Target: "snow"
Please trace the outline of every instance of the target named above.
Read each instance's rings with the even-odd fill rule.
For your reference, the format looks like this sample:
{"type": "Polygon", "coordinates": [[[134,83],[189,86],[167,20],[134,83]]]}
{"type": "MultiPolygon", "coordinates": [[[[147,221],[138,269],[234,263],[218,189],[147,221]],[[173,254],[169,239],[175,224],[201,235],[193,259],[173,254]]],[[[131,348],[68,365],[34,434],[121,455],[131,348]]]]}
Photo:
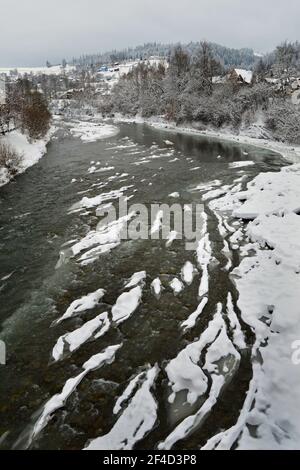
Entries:
{"type": "Polygon", "coordinates": [[[88,264],[96,260],[101,254],[106,253],[117,247],[121,242],[121,237],[122,231],[129,220],[131,220],[136,214],[132,212],[125,216],[121,217],[115,221],[111,222],[106,225],[101,226],[96,230],[92,230],[80,241],[71,247],[72,255],[76,256],[83,251],[86,251],[82,254],[78,261],[83,265],[88,264]]]}
{"type": "Polygon", "coordinates": [[[173,230],[173,231],[170,232],[167,236],[166,247],[168,247],[172,245],[173,241],[177,238],[178,232],[173,230]]]}
{"type": "MultiPolygon", "coordinates": [[[[236,425],[212,438],[203,448],[229,448],[236,443],[238,449],[270,449],[274,450],[299,449],[300,435],[300,413],[298,404],[300,392],[300,376],[296,371],[292,359],[292,346],[300,337],[299,315],[300,269],[299,215],[300,195],[299,189],[300,173],[300,164],[283,168],[278,172],[262,173],[247,185],[247,191],[227,194],[217,202],[218,210],[226,212],[231,209],[233,216],[247,220],[254,219],[241,230],[237,230],[233,242],[248,242],[239,249],[243,257],[238,267],[233,270],[232,275],[239,296],[237,303],[243,322],[250,327],[256,338],[252,351],[253,377],[247,397],[236,425]],[[250,426],[255,426],[255,434],[250,432],[250,426]],[[250,248],[252,253],[248,255],[250,248]]],[[[242,333],[239,320],[234,312],[231,295],[227,298],[227,313],[235,345],[240,349],[245,347],[245,339],[242,333]]]]}
{"type": "Polygon", "coordinates": [[[250,160],[246,161],[247,160],[243,161],[233,162],[229,163],[229,168],[241,168],[249,166],[251,166],[255,165],[255,162],[250,160]]]}
{"type": "Polygon", "coordinates": [[[130,280],[125,286],[126,289],[134,287],[138,284],[143,283],[143,282],[146,278],[146,271],[141,271],[133,274],[130,280]]]}
{"type": "Polygon", "coordinates": [[[125,389],[123,393],[117,400],[114,407],[113,412],[114,414],[118,414],[122,409],[122,407],[123,403],[127,401],[132,395],[137,386],[144,374],[142,371],[141,373],[137,374],[129,383],[127,387],[125,389]]]}
{"type": "Polygon", "coordinates": [[[235,69],[235,71],[237,75],[242,77],[243,81],[246,83],[251,84],[253,76],[253,72],[251,70],[239,69],[235,69]]]}
{"type": "Polygon", "coordinates": [[[68,379],[60,393],[53,396],[44,406],[39,418],[35,424],[31,435],[31,439],[35,438],[49,422],[55,411],[64,406],[66,401],[86,375],[91,371],[101,367],[105,364],[112,362],[118,349],[123,345],[119,344],[120,345],[109,346],[102,352],[93,356],[86,362],[82,365],[83,371],[75,377],[68,379]]]}
{"type": "Polygon", "coordinates": [[[109,171],[116,169],[112,166],[109,166],[101,168],[97,168],[99,167],[93,165],[88,169],[88,173],[92,174],[95,173],[102,173],[108,171],[109,171]]]}
{"type": "Polygon", "coordinates": [[[11,75],[11,72],[17,71],[18,75],[24,76],[25,74],[30,75],[30,74],[37,75],[42,75],[40,74],[49,75],[54,75],[67,74],[74,71],[77,68],[74,66],[68,65],[67,64],[65,68],[60,65],[55,65],[57,66],[45,67],[26,67],[4,68],[0,68],[0,75],[2,74],[11,75]]]}
{"type": "Polygon", "coordinates": [[[103,123],[85,122],[83,121],[72,127],[71,127],[70,131],[74,137],[78,137],[84,142],[88,143],[89,142],[94,142],[100,139],[102,139],[116,135],[119,131],[118,127],[106,124],[107,123],[103,123]]]}
{"type": "Polygon", "coordinates": [[[151,287],[153,291],[155,296],[158,298],[161,292],[162,288],[161,282],[159,278],[157,278],[153,280],[151,284],[151,287]]]}
{"type": "Polygon", "coordinates": [[[181,272],[181,276],[184,282],[189,285],[192,283],[194,276],[195,271],[196,273],[196,269],[190,261],[187,261],[183,267],[181,272]]]}
{"type": "MultiPolygon", "coordinates": [[[[109,433],[93,440],[89,443],[85,450],[131,450],[137,442],[141,440],[155,425],[157,418],[157,404],[150,390],[154,385],[159,370],[158,366],[154,366],[153,368],[149,369],[142,384],[133,396],[131,400],[109,433]]],[[[137,383],[141,378],[141,373],[134,379],[134,383],[129,386],[126,390],[121,398],[121,402],[118,402],[117,411],[126,397],[128,400],[128,395],[132,393],[137,383]]]]}
{"type": "MultiPolygon", "coordinates": [[[[47,145],[51,138],[56,128],[52,127],[46,136],[42,139],[37,140],[30,142],[28,137],[24,134],[17,130],[11,132],[0,138],[0,142],[8,145],[15,150],[20,157],[20,162],[18,170],[17,168],[17,173],[22,173],[28,168],[34,165],[41,159],[43,155],[47,153],[47,145]]],[[[0,186],[8,183],[11,179],[6,169],[0,167],[0,186]]]]}
{"type": "Polygon", "coordinates": [[[209,389],[208,397],[195,414],[183,419],[158,447],[159,450],[168,450],[172,448],[175,443],[184,438],[197,429],[216,403],[219,396],[226,382],[230,380],[238,367],[240,359],[240,354],[234,347],[226,332],[226,325],[222,316],[222,305],[219,304],[213,320],[209,323],[208,327],[202,334],[199,340],[190,344],[178,354],[178,356],[167,365],[166,369],[173,392],[168,401],[173,402],[175,398],[175,394],[182,390],[188,390],[187,399],[188,403],[192,404],[209,389]],[[205,363],[202,370],[198,365],[202,351],[209,345],[205,357],[205,363]],[[204,370],[210,373],[211,383],[209,384],[204,370]]]}
{"type": "Polygon", "coordinates": [[[226,194],[226,193],[230,187],[231,186],[225,185],[221,187],[221,188],[209,191],[202,196],[202,200],[205,201],[209,199],[213,199],[222,195],[226,194]]]}
{"type": "Polygon", "coordinates": [[[125,292],[119,296],[115,304],[112,308],[112,313],[113,321],[119,324],[123,322],[128,319],[131,315],[137,308],[140,302],[142,295],[142,290],[141,286],[137,286],[132,289],[128,292],[125,292]]]}
{"type": "Polygon", "coordinates": [[[104,202],[120,198],[127,190],[133,187],[133,185],[128,185],[130,186],[125,186],[120,188],[120,189],[110,191],[110,192],[100,194],[91,198],[85,197],[83,197],[81,201],[77,203],[76,203],[70,208],[70,212],[80,208],[85,208],[89,209],[100,205],[104,202]]]}
{"type": "Polygon", "coordinates": [[[200,303],[197,308],[188,318],[188,319],[183,322],[182,322],[181,326],[185,331],[191,329],[195,326],[196,322],[203,311],[208,301],[208,299],[207,297],[203,297],[200,303]]]}
{"type": "Polygon", "coordinates": [[[170,287],[171,287],[175,295],[179,293],[184,289],[184,285],[183,284],[178,278],[174,278],[170,283],[170,287]]]}
{"type": "Polygon", "coordinates": [[[92,309],[96,306],[105,294],[105,289],[98,289],[97,291],[87,294],[87,295],[73,301],[61,318],[55,321],[55,324],[62,322],[62,321],[87,310],[92,309]]]}
{"type": "Polygon", "coordinates": [[[292,212],[296,213],[300,211],[300,188],[299,183],[300,169],[300,165],[295,165],[282,168],[280,172],[276,173],[262,173],[256,177],[252,182],[247,184],[247,191],[238,194],[236,198],[242,200],[246,199],[245,203],[234,211],[233,215],[238,218],[249,219],[254,219],[260,215],[269,215],[273,214],[278,215],[292,212]]]}
{"type": "Polygon", "coordinates": [[[166,372],[168,376],[170,385],[173,393],[169,397],[169,402],[173,404],[176,394],[182,390],[188,391],[187,398],[188,403],[192,404],[196,402],[197,398],[205,393],[207,389],[207,385],[208,381],[206,376],[198,365],[203,348],[208,344],[213,342],[220,331],[224,324],[221,314],[221,307],[218,305],[218,309],[213,319],[209,324],[207,329],[202,334],[199,340],[193,343],[188,344],[185,349],[179,352],[176,358],[170,361],[166,368],[166,372]]]}
{"type": "Polygon", "coordinates": [[[93,319],[85,323],[79,328],[73,331],[62,336],[58,339],[56,344],[53,349],[52,354],[53,359],[57,361],[62,358],[66,347],[72,352],[76,350],[83,344],[92,337],[96,330],[100,330],[95,338],[102,336],[108,331],[110,324],[108,317],[108,313],[104,312],[93,319]]]}
{"type": "Polygon", "coordinates": [[[209,235],[207,234],[199,241],[197,251],[198,262],[202,270],[202,274],[199,289],[199,297],[205,296],[208,292],[209,286],[209,280],[208,267],[211,260],[211,244],[209,240],[209,235]]]}

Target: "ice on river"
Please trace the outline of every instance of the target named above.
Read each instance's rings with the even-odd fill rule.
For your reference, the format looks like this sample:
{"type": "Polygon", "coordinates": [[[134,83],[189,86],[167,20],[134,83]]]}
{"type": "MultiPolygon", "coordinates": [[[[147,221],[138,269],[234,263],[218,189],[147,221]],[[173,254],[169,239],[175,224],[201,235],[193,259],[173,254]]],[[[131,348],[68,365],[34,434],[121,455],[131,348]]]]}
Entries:
{"type": "MultiPolygon", "coordinates": [[[[218,199],[217,208],[221,211],[232,211],[236,218],[253,219],[245,228],[244,232],[239,230],[237,241],[246,240],[252,252],[248,257],[244,248],[240,250],[245,256],[237,268],[232,273],[239,296],[237,303],[243,322],[249,326],[257,338],[252,350],[253,378],[245,403],[236,425],[212,438],[204,448],[229,448],[235,443],[239,449],[299,449],[300,435],[300,414],[299,407],[300,385],[300,375],[295,372],[298,359],[300,331],[299,320],[300,264],[299,222],[300,196],[300,164],[283,168],[280,172],[259,174],[252,182],[248,183],[246,191],[226,194],[223,198],[218,199]],[[255,426],[255,434],[249,432],[255,426]],[[260,361],[255,361],[258,356],[260,361]]],[[[238,319],[232,309],[232,298],[228,297],[227,308],[228,316],[233,333],[233,341],[239,348],[243,348],[245,342],[238,319]]]]}
{"type": "Polygon", "coordinates": [[[93,356],[87,361],[82,366],[83,371],[75,377],[68,379],[60,393],[53,396],[45,405],[38,420],[35,424],[31,434],[31,440],[35,438],[47,424],[55,411],[64,406],[66,401],[86,375],[91,371],[101,367],[105,364],[109,364],[114,360],[116,352],[121,348],[122,344],[107,347],[103,352],[102,352],[93,356]]]}
{"type": "Polygon", "coordinates": [[[93,319],[85,323],[79,328],[71,332],[65,334],[58,339],[56,344],[53,349],[52,354],[53,359],[57,361],[63,357],[66,348],[71,352],[75,351],[83,344],[92,337],[97,330],[99,330],[95,338],[102,336],[107,332],[110,326],[110,323],[107,312],[104,312],[93,319]]]}
{"type": "Polygon", "coordinates": [[[142,286],[137,286],[132,289],[128,292],[125,292],[119,296],[115,304],[112,308],[112,313],[113,321],[117,323],[121,323],[128,319],[131,315],[137,308],[140,302],[142,295],[142,286]]]}
{"type": "Polygon", "coordinates": [[[85,450],[131,450],[137,442],[141,440],[155,425],[157,418],[157,404],[151,392],[153,386],[159,370],[158,366],[154,366],[146,372],[145,377],[141,385],[133,395],[132,393],[141,379],[140,373],[127,388],[122,396],[116,404],[115,411],[119,411],[124,401],[127,401],[130,395],[132,396],[128,405],[124,410],[109,433],[93,440],[86,446],[85,450]]]}
{"type": "Polygon", "coordinates": [[[97,140],[109,137],[116,135],[119,131],[118,127],[110,125],[104,123],[100,123],[88,122],[83,121],[76,124],[70,128],[70,131],[74,137],[79,137],[82,141],[87,143],[97,141],[97,140]]]}
{"type": "Polygon", "coordinates": [[[174,444],[180,440],[185,438],[197,429],[216,403],[219,396],[224,386],[236,371],[238,367],[240,359],[240,354],[234,347],[227,333],[226,324],[222,316],[222,305],[219,303],[215,316],[201,336],[199,340],[190,344],[178,354],[178,356],[167,365],[166,370],[173,392],[169,398],[170,403],[174,401],[176,393],[182,390],[187,390],[187,401],[191,404],[195,403],[198,397],[209,394],[196,413],[183,419],[158,447],[160,450],[164,449],[168,450],[172,448],[174,444]],[[198,365],[202,351],[208,346],[205,356],[205,360],[203,368],[198,365]],[[210,382],[208,382],[207,375],[208,372],[210,377],[210,382]]]}
{"type": "Polygon", "coordinates": [[[131,213],[105,225],[100,225],[97,230],[91,230],[84,238],[74,245],[71,248],[73,256],[76,256],[84,251],[78,261],[83,265],[91,263],[97,259],[102,254],[109,251],[118,246],[121,242],[121,234],[128,221],[132,219],[136,214],[132,211],[131,213]]]}
{"type": "Polygon", "coordinates": [[[105,294],[105,289],[98,289],[97,291],[87,294],[87,295],[73,301],[61,318],[60,318],[54,322],[57,324],[71,317],[87,310],[92,309],[96,306],[105,294]]]}

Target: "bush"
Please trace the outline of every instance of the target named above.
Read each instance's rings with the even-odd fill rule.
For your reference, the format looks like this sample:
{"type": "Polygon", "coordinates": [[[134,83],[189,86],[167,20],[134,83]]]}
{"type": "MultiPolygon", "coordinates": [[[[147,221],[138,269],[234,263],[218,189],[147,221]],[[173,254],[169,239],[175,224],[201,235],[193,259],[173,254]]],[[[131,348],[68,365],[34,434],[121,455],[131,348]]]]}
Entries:
{"type": "Polygon", "coordinates": [[[6,168],[10,175],[14,175],[18,172],[18,168],[20,164],[21,158],[12,148],[12,147],[6,144],[2,143],[0,143],[0,168],[2,167],[6,168]]]}

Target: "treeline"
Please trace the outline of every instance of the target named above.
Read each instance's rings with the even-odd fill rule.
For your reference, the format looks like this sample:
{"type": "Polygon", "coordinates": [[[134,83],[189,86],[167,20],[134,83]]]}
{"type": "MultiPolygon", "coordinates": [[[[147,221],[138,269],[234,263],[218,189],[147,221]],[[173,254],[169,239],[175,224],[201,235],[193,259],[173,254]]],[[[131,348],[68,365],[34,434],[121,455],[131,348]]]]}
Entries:
{"type": "Polygon", "coordinates": [[[16,128],[20,129],[23,133],[27,133],[30,138],[34,139],[43,138],[49,129],[51,116],[46,98],[30,80],[26,79],[19,79],[6,85],[6,100],[5,104],[0,106],[0,133],[5,134],[11,130],[16,128]]]}
{"type": "MultiPolygon", "coordinates": [[[[228,73],[222,64],[216,58],[212,46],[203,41],[193,55],[189,54],[183,47],[179,46],[173,51],[167,68],[160,64],[156,67],[142,62],[128,74],[122,77],[113,89],[111,95],[103,100],[101,111],[105,113],[120,113],[131,116],[139,114],[145,117],[162,115],[166,119],[174,121],[178,124],[193,121],[200,127],[209,126],[216,128],[227,126],[237,130],[243,126],[248,127],[256,121],[258,112],[263,113],[266,127],[273,134],[274,138],[300,143],[300,122],[298,108],[292,104],[286,94],[264,80],[264,74],[255,73],[251,84],[242,83],[238,79],[228,78],[228,73]]],[[[273,63],[265,66],[265,74],[272,69],[276,70],[278,63],[276,54],[273,63]]]]}
{"type": "Polygon", "coordinates": [[[256,73],[260,76],[265,76],[266,74],[272,77],[279,78],[283,80],[289,78],[294,75],[297,76],[300,72],[300,43],[297,41],[293,43],[286,41],[276,47],[275,51],[262,57],[257,63],[255,67],[256,73]]]}
{"type": "MultiPolygon", "coordinates": [[[[155,43],[148,43],[132,48],[128,48],[120,51],[116,50],[113,50],[103,53],[84,55],[78,58],[73,58],[73,64],[83,67],[87,66],[90,67],[96,65],[133,60],[146,60],[153,56],[162,57],[169,59],[179,44],[164,44],[153,42],[155,43]]],[[[252,49],[245,48],[241,49],[228,48],[214,43],[210,43],[210,46],[215,57],[225,68],[233,67],[248,68],[253,68],[257,62],[258,58],[254,53],[252,49]]],[[[200,42],[191,42],[182,46],[185,51],[191,56],[194,56],[197,52],[200,46],[200,42]]]]}

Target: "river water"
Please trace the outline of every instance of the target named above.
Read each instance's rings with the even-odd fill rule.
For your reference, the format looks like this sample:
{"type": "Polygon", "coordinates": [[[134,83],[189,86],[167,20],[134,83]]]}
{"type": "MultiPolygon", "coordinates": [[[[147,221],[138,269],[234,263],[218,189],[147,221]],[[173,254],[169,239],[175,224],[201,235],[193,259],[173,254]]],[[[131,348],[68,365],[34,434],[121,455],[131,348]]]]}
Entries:
{"type": "MultiPolygon", "coordinates": [[[[85,197],[89,198],[126,187],[124,195],[131,197],[127,204],[175,203],[188,204],[201,201],[201,193],[192,189],[218,179],[224,185],[233,185],[235,180],[245,175],[244,184],[262,171],[277,171],[284,163],[279,155],[255,148],[150,128],[144,125],[119,124],[119,134],[96,142],[86,143],[61,131],[49,145],[47,155],[36,165],[0,190],[0,305],[1,337],[7,347],[7,364],[0,366],[0,442],[2,448],[63,449],[82,449],[91,440],[110,432],[121,415],[113,413],[114,405],[132,379],[138,374],[157,364],[157,375],[150,391],[157,408],[153,422],[134,444],[138,448],[155,448],[183,418],[194,412],[199,404],[189,405],[183,401],[171,406],[168,400],[170,392],[165,367],[184,347],[198,337],[212,318],[218,302],[225,303],[229,291],[236,302],[235,288],[225,267],[227,260],[222,252],[223,242],[217,229],[218,220],[205,204],[214,259],[209,268],[210,277],[208,302],[199,320],[186,334],[179,326],[199,305],[198,291],[201,274],[194,251],[186,251],[184,240],[176,240],[166,248],[166,240],[124,240],[112,250],[96,257],[91,263],[81,263],[78,256],[70,257],[68,247],[84,237],[98,222],[95,206],[76,211],[69,209],[85,197]],[[50,355],[58,337],[74,330],[103,312],[109,311],[124,290],[124,284],[135,272],[146,271],[141,303],[125,322],[118,324],[112,323],[108,331],[97,340],[93,335],[75,351],[67,353],[56,363],[50,355]],[[121,345],[112,362],[89,372],[61,406],[52,415],[39,434],[32,439],[28,438],[48,399],[61,391],[67,380],[81,373],[83,364],[92,356],[115,344],[121,345]],[[62,316],[72,302],[101,288],[105,290],[105,295],[96,306],[54,326],[53,321],[62,316]],[[192,283],[175,296],[169,284],[174,277],[181,278],[181,269],[188,260],[198,269],[192,283]],[[150,284],[159,276],[164,288],[160,296],[154,296],[150,284]],[[230,162],[254,161],[255,165],[231,167],[230,162]],[[87,172],[92,166],[101,171],[87,172]],[[176,198],[168,195],[179,192],[176,198]]],[[[238,371],[225,389],[204,423],[187,438],[176,443],[177,448],[200,448],[211,436],[235,423],[245,398],[252,372],[249,353],[253,338],[245,327],[248,349],[243,352],[238,371]]],[[[239,261],[236,254],[232,252],[233,268],[239,261]]],[[[140,413],[138,405],[133,412],[140,413]]]]}

